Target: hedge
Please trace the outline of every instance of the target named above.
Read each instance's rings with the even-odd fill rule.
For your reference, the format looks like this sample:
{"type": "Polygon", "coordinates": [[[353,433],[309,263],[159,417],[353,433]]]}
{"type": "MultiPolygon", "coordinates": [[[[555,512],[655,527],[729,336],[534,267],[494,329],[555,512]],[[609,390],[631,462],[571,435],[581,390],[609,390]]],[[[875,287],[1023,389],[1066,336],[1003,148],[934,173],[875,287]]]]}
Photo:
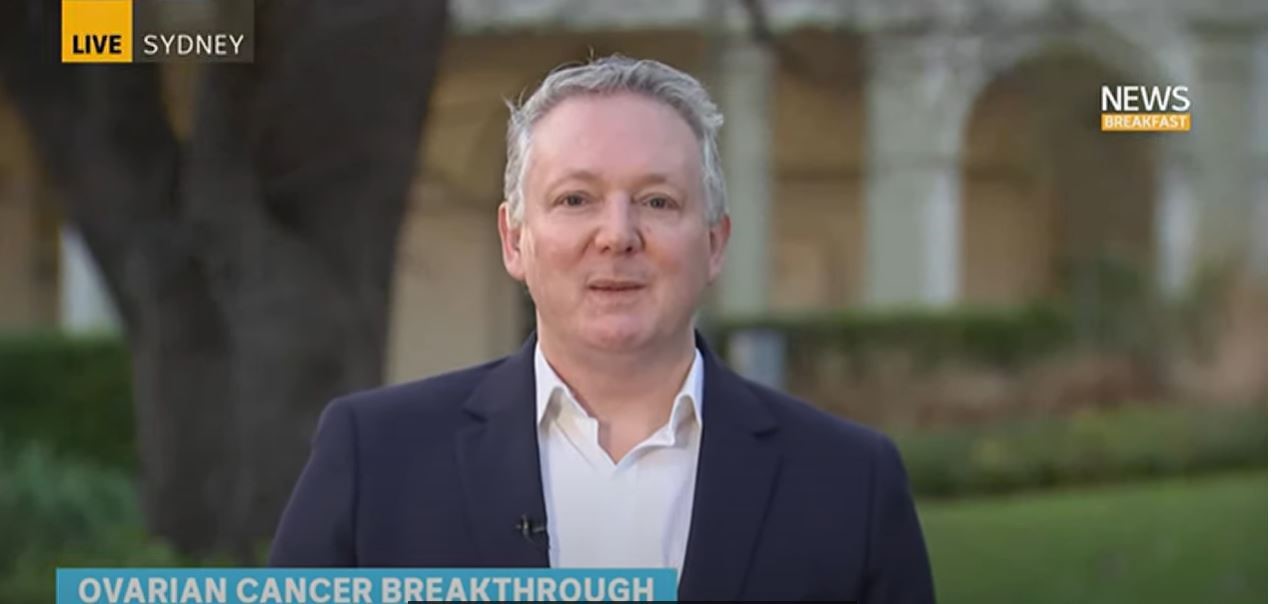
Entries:
{"type": "Polygon", "coordinates": [[[165,543],[146,534],[133,480],[126,471],[68,458],[36,443],[0,440],[0,536],[0,593],[7,604],[35,604],[53,601],[55,593],[54,570],[59,567],[186,567],[216,563],[225,566],[225,560],[197,560],[181,556],[165,543]]]}
{"type": "MultiPolygon", "coordinates": [[[[950,496],[1202,472],[1243,467],[1266,467],[1266,404],[1248,408],[1185,406],[1141,406],[1082,413],[1070,418],[1039,417],[971,427],[917,431],[891,430],[905,457],[915,492],[924,496],[950,496]]],[[[42,443],[55,453],[130,472],[136,467],[127,349],[117,338],[82,339],[43,334],[0,338],[0,432],[10,439],[42,443]]],[[[961,328],[935,327],[959,347],[979,347],[985,354],[1024,346],[1023,341],[1056,337],[1063,331],[1046,314],[1019,314],[1015,320],[1035,326],[1032,336],[989,337],[1004,330],[1002,323],[969,321],[961,328]]],[[[908,332],[884,330],[894,335],[908,332]]],[[[858,333],[872,333],[867,326],[858,333]]]]}
{"type": "Polygon", "coordinates": [[[1265,468],[1267,456],[1267,410],[1265,404],[1244,407],[1130,406],[1096,412],[1083,412],[1072,417],[1023,419],[981,426],[919,432],[892,432],[909,472],[912,489],[917,496],[940,497],[988,494],[1053,487],[1137,480],[1157,477],[1192,475],[1244,468],[1265,468]]]}
{"type": "Polygon", "coordinates": [[[123,341],[113,336],[71,337],[53,333],[22,333],[0,336],[0,430],[9,438],[41,442],[58,452],[120,468],[134,468],[136,463],[129,352],[123,341]]]}
{"type": "MultiPolygon", "coordinates": [[[[1211,594],[1217,585],[1227,601],[1242,601],[1242,595],[1266,595],[1250,579],[1265,578],[1265,551],[1252,539],[1232,539],[1237,535],[1256,534],[1267,525],[1238,514],[1265,504],[1265,474],[1236,475],[1220,481],[1149,483],[1080,495],[948,503],[927,500],[918,502],[941,596],[951,601],[1015,602],[1028,593],[1037,601],[1074,601],[1073,592],[1097,601],[1135,601],[1132,596],[1170,594],[1171,590],[1211,594]],[[1032,573],[1022,579],[1014,573],[1020,567],[1017,548],[1030,548],[1023,563],[1032,573]],[[1142,563],[1107,567],[1128,555],[1142,563]],[[1218,557],[1217,565],[1179,565],[1218,557]],[[1180,568],[1186,572],[1164,575],[1160,572],[1180,568]]],[[[56,567],[173,567],[240,566],[244,564],[227,558],[194,558],[180,555],[161,541],[145,535],[130,480],[125,473],[51,455],[47,449],[29,444],[13,451],[0,445],[0,552],[0,593],[5,604],[40,604],[53,601],[56,567]]]]}
{"type": "Polygon", "coordinates": [[[725,352],[730,335],[742,330],[759,329],[780,331],[786,338],[786,350],[809,353],[829,347],[851,354],[899,348],[914,352],[918,358],[928,361],[952,357],[965,358],[1008,366],[1041,356],[1071,344],[1077,340],[1079,329],[1073,313],[1058,305],[1037,304],[1011,309],[976,308],[972,307],[949,310],[905,309],[797,314],[718,320],[706,327],[717,350],[725,352]]]}

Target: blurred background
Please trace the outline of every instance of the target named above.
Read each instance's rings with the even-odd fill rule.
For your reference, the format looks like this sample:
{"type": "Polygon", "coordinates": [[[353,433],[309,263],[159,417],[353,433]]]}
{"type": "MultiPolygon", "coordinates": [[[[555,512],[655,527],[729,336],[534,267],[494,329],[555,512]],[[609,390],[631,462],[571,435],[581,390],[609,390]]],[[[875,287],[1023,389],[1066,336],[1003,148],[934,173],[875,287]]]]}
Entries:
{"type": "MultiPolygon", "coordinates": [[[[734,226],[728,269],[701,314],[702,330],[736,369],[832,412],[886,430],[901,446],[919,504],[941,602],[1261,602],[1267,599],[1267,13],[1265,3],[1138,0],[774,1],[387,0],[346,6],[291,0],[256,7],[254,64],[60,65],[57,2],[22,0],[0,11],[0,602],[49,602],[55,567],[257,564],[305,456],[318,412],[335,395],[466,366],[514,351],[533,327],[533,306],[502,268],[494,216],[501,194],[507,107],[557,65],[615,53],[666,61],[706,81],[726,115],[722,148],[734,226]],[[1104,133],[1099,128],[1101,85],[1189,86],[1193,129],[1184,133],[1104,133]]],[[[207,0],[181,0],[165,19],[213,18],[207,0]]]]}

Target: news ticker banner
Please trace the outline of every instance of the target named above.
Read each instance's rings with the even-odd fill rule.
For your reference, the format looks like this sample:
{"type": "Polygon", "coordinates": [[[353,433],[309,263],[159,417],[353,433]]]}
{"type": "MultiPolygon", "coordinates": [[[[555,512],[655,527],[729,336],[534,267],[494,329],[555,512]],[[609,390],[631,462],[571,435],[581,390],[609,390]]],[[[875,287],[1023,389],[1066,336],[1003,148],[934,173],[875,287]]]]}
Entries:
{"type": "Polygon", "coordinates": [[[542,568],[490,569],[396,569],[118,568],[59,568],[56,572],[56,604],[406,604],[410,602],[454,601],[676,601],[677,578],[675,569],[564,569],[542,568]]]}
{"type": "Polygon", "coordinates": [[[252,62],[254,54],[254,0],[61,0],[61,60],[65,63],[123,63],[146,62],[252,62]]]}

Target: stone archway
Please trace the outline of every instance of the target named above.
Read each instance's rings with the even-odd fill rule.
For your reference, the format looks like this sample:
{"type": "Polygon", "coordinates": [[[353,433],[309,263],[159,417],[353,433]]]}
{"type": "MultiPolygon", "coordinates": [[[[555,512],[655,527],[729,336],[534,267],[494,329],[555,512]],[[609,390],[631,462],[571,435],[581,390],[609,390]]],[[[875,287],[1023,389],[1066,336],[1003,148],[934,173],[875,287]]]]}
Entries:
{"type": "Polygon", "coordinates": [[[978,95],[968,118],[962,156],[961,289],[963,300],[975,304],[1013,304],[1055,295],[1104,296],[1110,283],[1121,289],[1152,285],[1155,250],[1155,146],[1151,136],[1101,133],[1098,126],[1100,85],[1125,80],[1121,74],[1079,52],[1057,49],[1036,55],[998,74],[978,95]]]}
{"type": "Polygon", "coordinates": [[[28,133],[8,98],[0,92],[0,329],[20,329],[51,328],[59,324],[60,269],[59,228],[61,213],[53,198],[54,194],[38,164],[28,133]]]}

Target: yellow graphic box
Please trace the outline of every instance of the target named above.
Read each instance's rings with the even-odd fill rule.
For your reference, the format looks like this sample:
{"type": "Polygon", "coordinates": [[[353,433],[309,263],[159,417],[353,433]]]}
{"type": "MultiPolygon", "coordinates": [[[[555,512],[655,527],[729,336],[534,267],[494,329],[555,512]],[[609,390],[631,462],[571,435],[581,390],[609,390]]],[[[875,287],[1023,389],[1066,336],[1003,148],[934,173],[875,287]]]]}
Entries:
{"type": "Polygon", "coordinates": [[[94,63],[113,62],[127,63],[133,61],[133,19],[132,0],[62,0],[61,57],[63,63],[88,62],[94,63]]]}

